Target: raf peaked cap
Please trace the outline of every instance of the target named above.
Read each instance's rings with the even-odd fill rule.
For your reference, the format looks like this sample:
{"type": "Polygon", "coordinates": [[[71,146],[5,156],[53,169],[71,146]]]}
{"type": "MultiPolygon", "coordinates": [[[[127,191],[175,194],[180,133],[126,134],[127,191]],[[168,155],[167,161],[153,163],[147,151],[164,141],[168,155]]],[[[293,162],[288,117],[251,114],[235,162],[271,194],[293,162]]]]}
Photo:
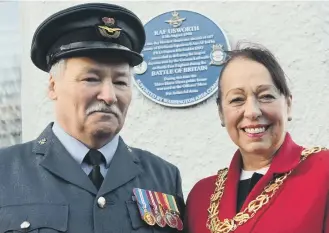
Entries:
{"type": "Polygon", "coordinates": [[[36,30],[32,40],[31,53],[31,58],[34,64],[42,70],[48,72],[53,64],[62,58],[82,56],[96,56],[121,57],[127,60],[133,67],[139,64],[144,60],[140,54],[145,44],[145,31],[142,23],[138,17],[132,12],[120,6],[102,3],[88,3],[71,7],[56,13],[45,20],[36,30]]]}

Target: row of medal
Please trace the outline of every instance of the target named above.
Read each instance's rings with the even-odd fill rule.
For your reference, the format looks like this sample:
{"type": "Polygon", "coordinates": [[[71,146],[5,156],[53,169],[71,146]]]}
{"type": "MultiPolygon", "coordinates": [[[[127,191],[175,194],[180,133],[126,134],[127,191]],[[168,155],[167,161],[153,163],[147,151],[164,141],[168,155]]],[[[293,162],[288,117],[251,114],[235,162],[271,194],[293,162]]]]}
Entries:
{"type": "Polygon", "coordinates": [[[134,195],[137,200],[138,205],[140,213],[142,218],[147,224],[152,226],[156,224],[161,227],[165,227],[167,225],[172,228],[175,228],[179,230],[183,230],[183,223],[180,217],[180,213],[177,206],[175,198],[171,195],[153,191],[138,188],[134,188],[133,191],[134,195]]]}

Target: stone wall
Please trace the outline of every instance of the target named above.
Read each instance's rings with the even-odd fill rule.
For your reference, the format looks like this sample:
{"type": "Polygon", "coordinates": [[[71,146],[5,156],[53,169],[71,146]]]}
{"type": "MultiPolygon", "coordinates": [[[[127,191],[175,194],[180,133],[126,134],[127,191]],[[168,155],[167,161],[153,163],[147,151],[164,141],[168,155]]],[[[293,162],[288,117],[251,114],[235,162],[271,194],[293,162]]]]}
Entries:
{"type": "Polygon", "coordinates": [[[21,85],[20,62],[21,47],[20,40],[20,27],[18,3],[12,2],[0,2],[0,147],[12,145],[21,142],[21,106],[20,91],[21,85]]]}

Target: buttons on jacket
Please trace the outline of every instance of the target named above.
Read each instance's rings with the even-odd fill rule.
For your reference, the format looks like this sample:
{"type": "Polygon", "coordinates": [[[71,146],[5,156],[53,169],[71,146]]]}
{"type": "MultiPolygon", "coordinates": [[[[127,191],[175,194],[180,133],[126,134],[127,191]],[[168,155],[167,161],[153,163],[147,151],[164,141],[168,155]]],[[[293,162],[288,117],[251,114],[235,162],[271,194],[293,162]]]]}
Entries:
{"type": "Polygon", "coordinates": [[[25,221],[21,223],[20,228],[23,229],[28,229],[30,227],[30,223],[27,221],[25,221]]]}
{"type": "Polygon", "coordinates": [[[106,203],[106,199],[103,197],[99,197],[97,201],[99,207],[101,208],[105,208],[106,203]]]}

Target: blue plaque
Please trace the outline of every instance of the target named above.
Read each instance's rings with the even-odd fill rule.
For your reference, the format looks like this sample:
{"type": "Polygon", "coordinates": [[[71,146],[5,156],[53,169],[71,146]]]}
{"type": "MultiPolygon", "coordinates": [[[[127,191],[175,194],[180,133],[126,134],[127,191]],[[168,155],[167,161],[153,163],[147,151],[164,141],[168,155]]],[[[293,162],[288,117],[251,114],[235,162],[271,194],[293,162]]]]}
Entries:
{"type": "Polygon", "coordinates": [[[184,10],[179,10],[159,15],[150,21],[145,25],[146,35],[146,43],[142,54],[144,58],[144,62],[134,68],[135,72],[135,83],[139,90],[147,97],[155,102],[165,106],[176,107],[184,107],[196,104],[208,98],[217,91],[218,77],[226,59],[226,55],[223,51],[230,49],[228,40],[221,28],[208,18],[198,13],[184,10]]]}

